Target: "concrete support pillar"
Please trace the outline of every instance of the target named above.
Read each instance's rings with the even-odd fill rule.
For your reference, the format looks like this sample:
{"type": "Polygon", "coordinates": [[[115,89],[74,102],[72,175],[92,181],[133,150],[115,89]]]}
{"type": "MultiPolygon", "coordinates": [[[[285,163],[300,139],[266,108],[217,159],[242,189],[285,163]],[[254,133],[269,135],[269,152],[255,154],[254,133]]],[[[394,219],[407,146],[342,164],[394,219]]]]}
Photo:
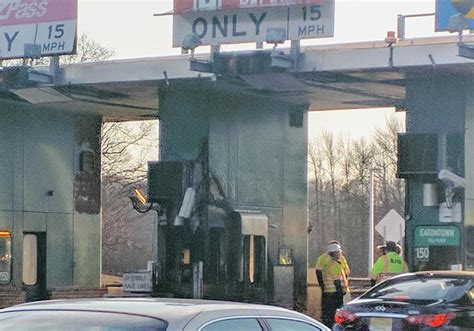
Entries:
{"type": "Polygon", "coordinates": [[[296,304],[299,308],[306,308],[307,302],[307,280],[308,258],[308,239],[307,235],[308,231],[307,192],[307,142],[308,138],[307,117],[307,105],[302,105],[289,110],[285,133],[284,144],[283,191],[283,201],[282,240],[285,246],[292,248],[294,267],[294,288],[296,304]],[[301,119],[300,125],[294,125],[293,121],[298,123],[301,119]]]}
{"type": "Polygon", "coordinates": [[[470,268],[474,267],[474,255],[473,246],[468,239],[474,232],[474,147],[474,79],[468,77],[466,84],[466,94],[465,125],[465,177],[467,182],[465,189],[465,219],[464,217],[465,227],[464,236],[465,246],[466,268],[470,268]]]}

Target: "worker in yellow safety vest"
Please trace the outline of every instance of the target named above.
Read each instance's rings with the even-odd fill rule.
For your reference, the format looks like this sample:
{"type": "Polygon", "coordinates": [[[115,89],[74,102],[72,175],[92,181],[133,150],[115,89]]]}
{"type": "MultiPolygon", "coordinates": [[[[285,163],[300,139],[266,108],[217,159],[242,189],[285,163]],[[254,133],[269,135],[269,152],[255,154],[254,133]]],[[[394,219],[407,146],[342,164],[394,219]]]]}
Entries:
{"type": "Polygon", "coordinates": [[[403,258],[397,252],[399,249],[396,243],[392,241],[386,242],[386,254],[379,257],[373,266],[370,273],[371,281],[372,286],[384,280],[392,277],[395,275],[403,273],[408,272],[408,267],[406,263],[403,258]]]}
{"type": "MultiPolygon", "coordinates": [[[[324,288],[323,271],[326,267],[329,262],[330,262],[331,258],[327,250],[326,252],[320,255],[317,260],[315,265],[316,277],[321,288],[322,292],[324,292],[324,288]]],[[[339,261],[340,262],[346,278],[348,278],[350,274],[350,268],[341,248],[341,252],[340,256],[339,261]]],[[[341,246],[340,242],[336,240],[332,240],[328,242],[328,246],[334,244],[341,246]]]]}
{"type": "Polygon", "coordinates": [[[340,245],[334,243],[329,245],[328,246],[327,253],[330,258],[322,271],[323,280],[322,305],[322,321],[330,328],[333,326],[335,313],[338,308],[342,307],[344,295],[349,292],[349,284],[341,262],[342,251],[340,245]]]}

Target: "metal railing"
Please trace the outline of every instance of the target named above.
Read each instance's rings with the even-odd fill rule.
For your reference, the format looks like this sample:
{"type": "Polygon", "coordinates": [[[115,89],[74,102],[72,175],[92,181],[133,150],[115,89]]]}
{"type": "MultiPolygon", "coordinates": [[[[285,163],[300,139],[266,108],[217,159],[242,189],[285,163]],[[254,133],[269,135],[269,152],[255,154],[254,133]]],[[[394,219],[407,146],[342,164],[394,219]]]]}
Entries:
{"type": "Polygon", "coordinates": [[[425,13],[423,14],[416,14],[402,15],[398,15],[397,18],[397,38],[400,39],[404,39],[405,37],[405,22],[406,18],[423,17],[431,16],[435,16],[435,13],[425,13]]]}

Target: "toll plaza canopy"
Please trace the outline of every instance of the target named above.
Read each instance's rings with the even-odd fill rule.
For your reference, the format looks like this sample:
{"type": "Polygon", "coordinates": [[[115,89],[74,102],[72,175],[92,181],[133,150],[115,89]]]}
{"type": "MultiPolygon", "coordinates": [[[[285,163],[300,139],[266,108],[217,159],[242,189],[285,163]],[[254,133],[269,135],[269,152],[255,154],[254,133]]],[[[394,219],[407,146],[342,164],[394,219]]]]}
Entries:
{"type": "MultiPolygon", "coordinates": [[[[190,71],[190,56],[186,55],[63,65],[55,85],[21,86],[9,86],[6,70],[0,71],[0,84],[3,88],[0,97],[13,102],[29,102],[39,107],[54,108],[76,112],[94,112],[102,115],[105,121],[121,121],[157,118],[159,105],[158,85],[182,84],[189,87],[206,88],[210,91],[242,94],[251,98],[258,94],[293,102],[309,104],[309,111],[388,107],[405,108],[405,82],[408,76],[453,73],[464,76],[472,76],[474,72],[474,60],[458,56],[458,38],[454,36],[402,40],[390,47],[383,41],[302,47],[298,67],[284,72],[260,74],[242,74],[229,76],[190,71]]],[[[34,67],[33,73],[48,75],[49,67],[34,67]]],[[[463,37],[465,42],[474,42],[474,35],[468,35],[463,37]]],[[[207,54],[197,56],[203,59],[209,59],[207,54]]],[[[281,49],[285,53],[290,53],[288,49],[281,49]]]]}
{"type": "Polygon", "coordinates": [[[259,7],[280,6],[303,5],[317,5],[321,4],[326,0],[213,0],[209,1],[199,0],[174,0],[174,13],[178,15],[187,12],[191,11],[214,10],[224,10],[231,9],[252,8],[259,7]]]}

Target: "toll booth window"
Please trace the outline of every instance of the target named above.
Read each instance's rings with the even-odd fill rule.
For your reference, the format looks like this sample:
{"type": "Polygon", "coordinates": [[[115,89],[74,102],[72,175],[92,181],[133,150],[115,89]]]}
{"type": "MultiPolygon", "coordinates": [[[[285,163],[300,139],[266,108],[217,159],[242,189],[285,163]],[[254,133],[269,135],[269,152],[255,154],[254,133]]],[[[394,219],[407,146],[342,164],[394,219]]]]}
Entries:
{"type": "Polygon", "coordinates": [[[94,173],[96,167],[95,156],[93,152],[91,151],[81,151],[79,157],[79,171],[82,172],[90,174],[94,173]]]}
{"type": "Polygon", "coordinates": [[[37,282],[38,255],[37,248],[37,236],[34,234],[25,234],[23,240],[23,254],[22,267],[23,283],[26,285],[35,285],[37,282]]]}
{"type": "Polygon", "coordinates": [[[191,259],[190,252],[189,248],[184,248],[182,254],[182,264],[186,266],[191,264],[191,259]]]}
{"type": "Polygon", "coordinates": [[[209,281],[215,283],[221,283],[225,281],[225,273],[226,255],[226,251],[225,230],[221,228],[211,228],[209,233],[210,255],[210,264],[209,281]]]}
{"type": "Polygon", "coordinates": [[[0,284],[8,284],[11,279],[11,235],[9,231],[4,231],[0,230],[0,284]]]}
{"type": "Polygon", "coordinates": [[[262,236],[247,235],[244,237],[243,254],[243,260],[242,276],[245,277],[244,281],[254,284],[260,284],[264,282],[265,268],[266,268],[265,263],[265,238],[262,236]]]}

